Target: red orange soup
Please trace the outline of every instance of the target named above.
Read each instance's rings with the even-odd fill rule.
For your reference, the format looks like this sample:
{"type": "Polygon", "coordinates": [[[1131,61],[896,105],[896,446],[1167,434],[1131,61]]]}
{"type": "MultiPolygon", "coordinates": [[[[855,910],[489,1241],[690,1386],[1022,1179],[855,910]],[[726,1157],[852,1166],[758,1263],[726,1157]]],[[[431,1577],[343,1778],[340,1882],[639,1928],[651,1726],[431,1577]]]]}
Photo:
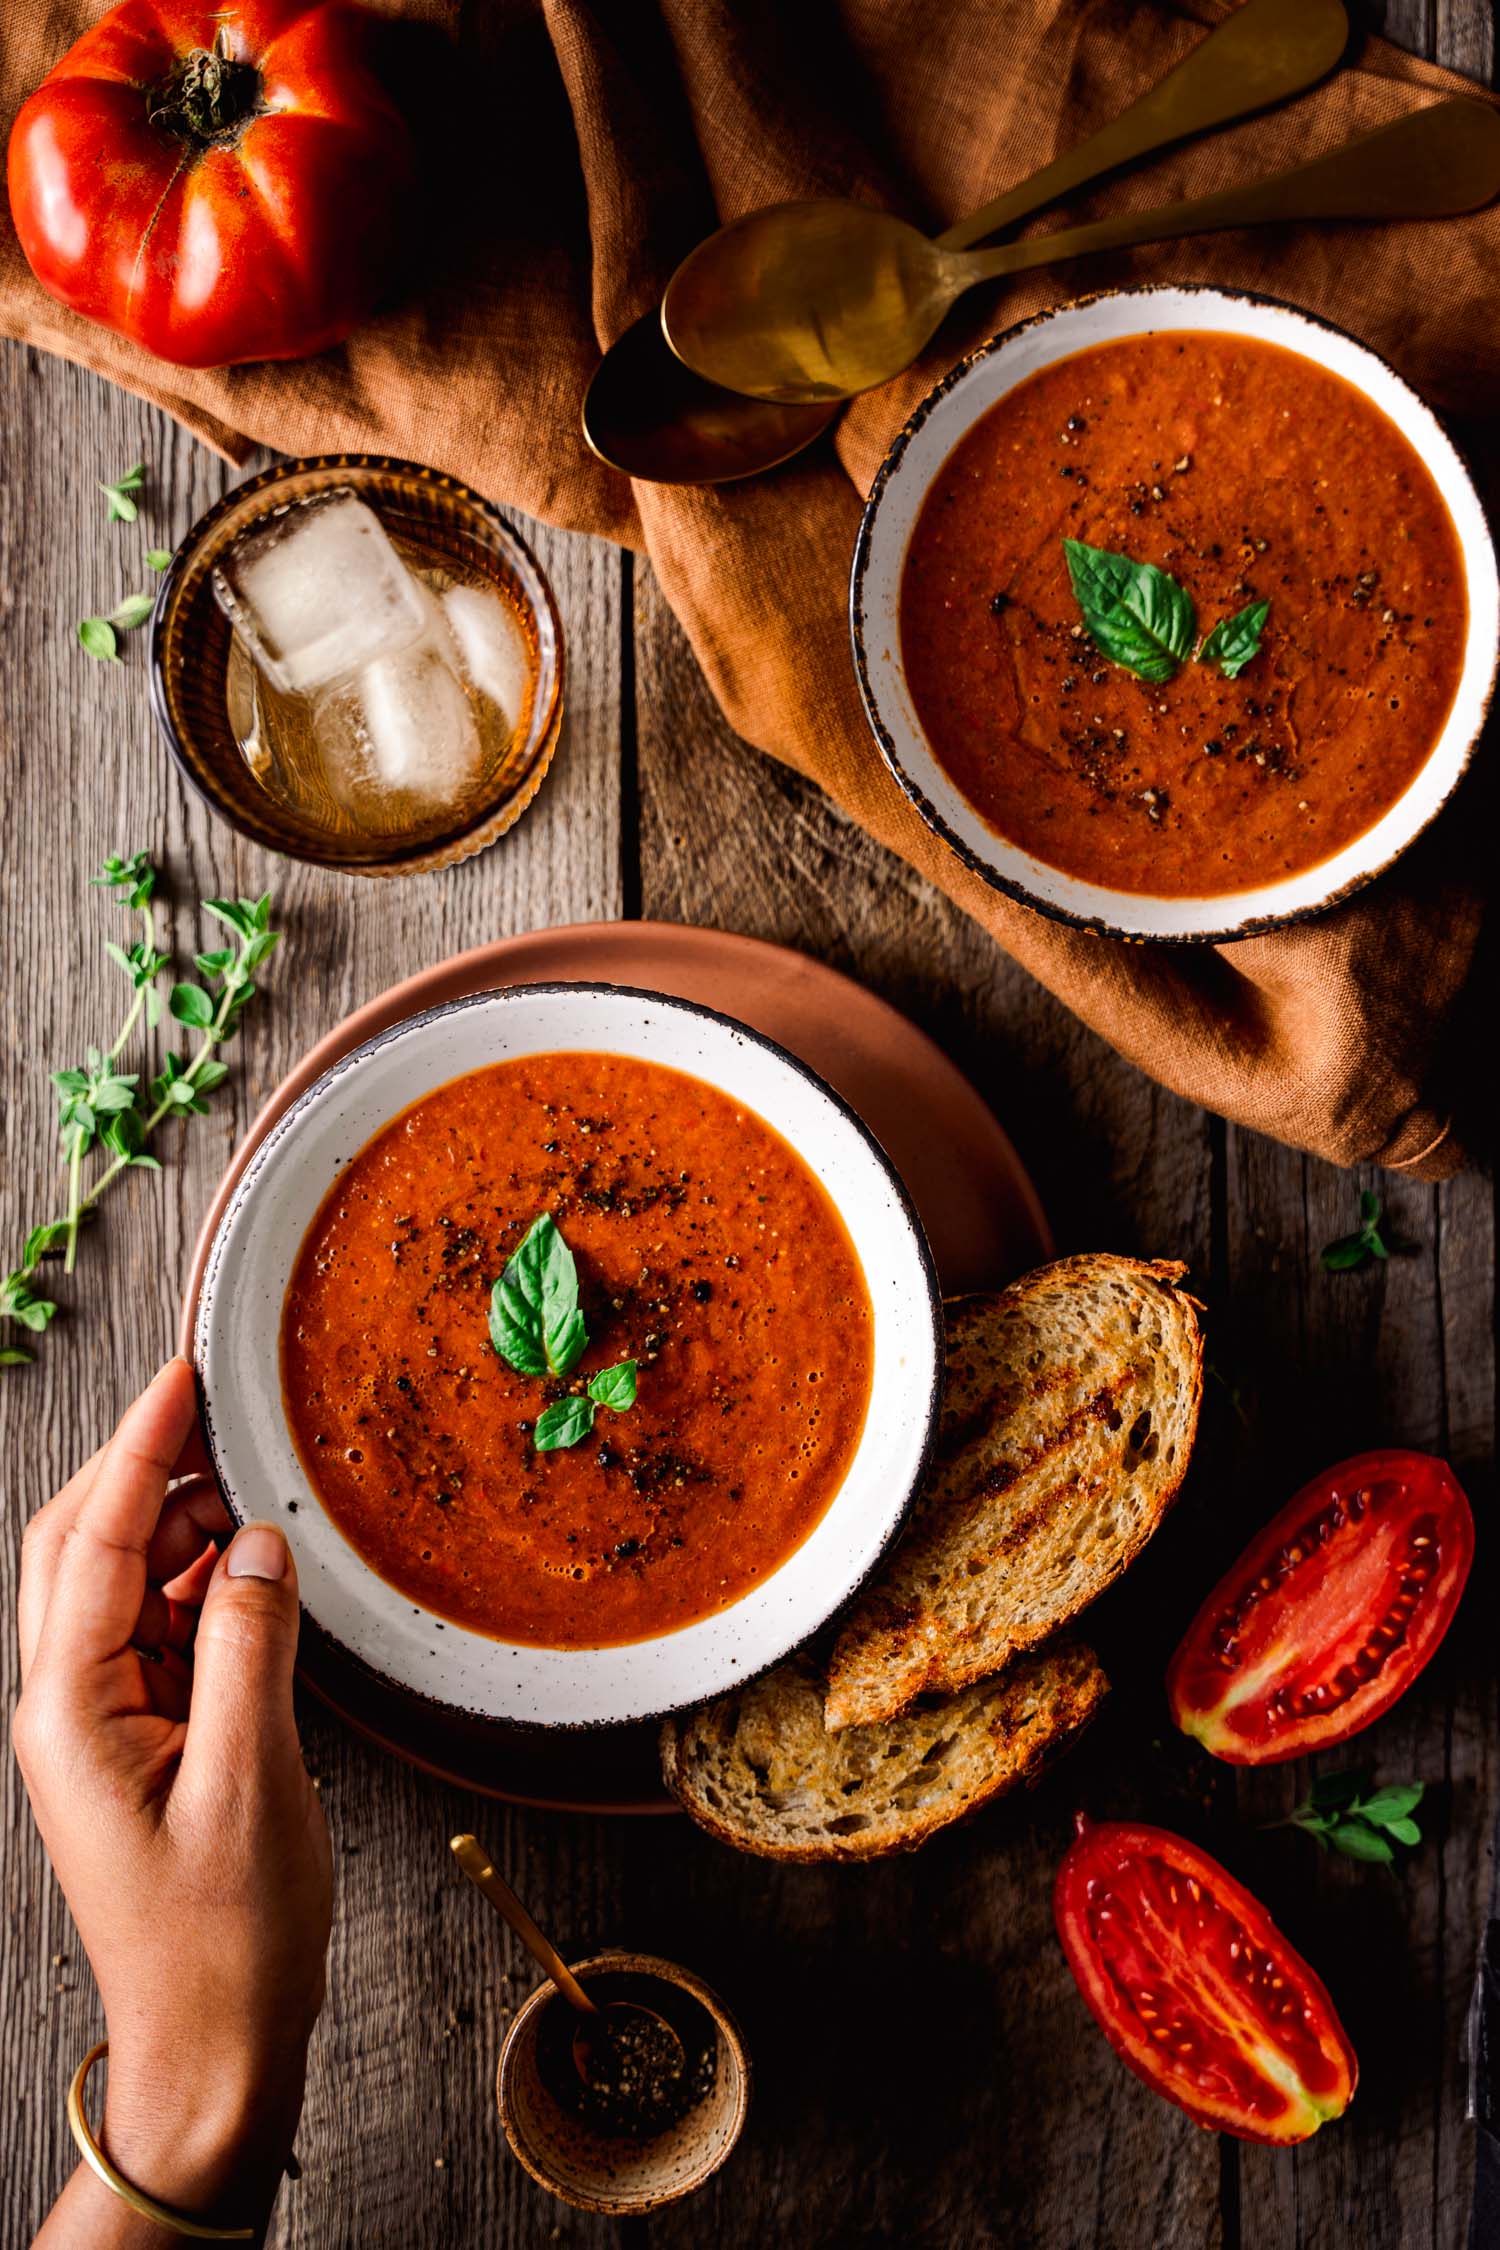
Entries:
{"type": "Polygon", "coordinates": [[[424,1096],[351,1161],[306,1234],[286,1297],[281,1368],[288,1421],[310,1479],[335,1523],[375,1570],[427,1610],[506,1640],[556,1647],[607,1645],[657,1635],[721,1609],[760,1582],[808,1536],[836,1493],[860,1438],[870,1397],[872,1310],[857,1254],[838,1215],[800,1156],[762,1119],[697,1078],[625,1056],[551,1053],[505,1062],[424,1096]],[[553,1216],[576,1258],[590,1346],[564,1382],[515,1374],[490,1347],[489,1289],[540,1212],[553,1216]],[[569,1449],[537,1452],[534,1423],[545,1404],[628,1357],[639,1361],[637,1405],[623,1414],[601,1409],[590,1437],[569,1449]]]}
{"type": "Polygon", "coordinates": [[[1211,895],[1256,887],[1319,864],[1370,828],[1403,792],[1431,752],[1457,692],[1467,626],[1466,580],[1457,534],[1435,483],[1411,444],[1384,414],[1341,377],[1281,347],[1225,333],[1167,333],[1126,338],[1074,355],[1018,385],[965,436],[941,467],[910,540],[902,589],[900,646],[915,706],[937,761],[990,827],[1047,864],[1082,880],[1153,896],[1211,895]],[[1265,597],[1271,605],[1259,652],[1235,680],[1193,661],[1159,687],[1105,661],[1081,625],[1062,551],[1064,536],[1165,568],[1193,595],[1201,631],[1265,597]]]}

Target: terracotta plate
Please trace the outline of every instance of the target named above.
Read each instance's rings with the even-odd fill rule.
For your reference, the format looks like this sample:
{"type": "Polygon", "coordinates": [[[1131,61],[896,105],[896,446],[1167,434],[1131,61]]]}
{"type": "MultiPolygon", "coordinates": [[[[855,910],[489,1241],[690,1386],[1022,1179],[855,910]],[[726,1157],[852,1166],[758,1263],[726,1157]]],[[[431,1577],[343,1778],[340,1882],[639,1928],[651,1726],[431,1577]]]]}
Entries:
{"type": "MultiPolygon", "coordinates": [[[[666,923],[580,924],[523,935],[459,955],[398,985],[353,1014],[315,1046],[268,1100],[230,1164],[199,1235],[184,1300],[181,1348],[190,1350],[197,1298],[210,1242],[244,1164],[277,1117],[330,1065],[360,1042],[425,1008],[477,991],[546,980],[614,981],[711,1005],[772,1036],[819,1071],[862,1116],[902,1174],[922,1217],[946,1293],[993,1286],[1050,1254],[1051,1236],[1034,1189],[1002,1129],[967,1081],[926,1035],[878,998],[816,960],[754,939],[666,923]]],[[[524,1729],[478,1720],[456,1723],[450,1713],[392,1688],[326,1645],[305,1619],[299,1668],[306,1683],[345,1720],[379,1745],[443,1778],[509,1801],[577,1810],[643,1813],[672,1809],[658,1783],[653,1725],[540,1738],[524,1729]]]]}

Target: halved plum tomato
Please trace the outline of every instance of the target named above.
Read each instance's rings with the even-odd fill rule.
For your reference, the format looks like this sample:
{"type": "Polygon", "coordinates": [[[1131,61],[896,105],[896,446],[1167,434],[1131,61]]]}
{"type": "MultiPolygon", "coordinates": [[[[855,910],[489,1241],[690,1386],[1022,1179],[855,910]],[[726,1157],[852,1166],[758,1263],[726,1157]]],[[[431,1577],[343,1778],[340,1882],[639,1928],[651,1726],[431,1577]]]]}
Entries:
{"type": "Polygon", "coordinates": [[[1405,1691],[1435,1651],[1455,1614],[1473,1558],[1474,1526],[1469,1503],[1447,1464],[1427,1454],[1391,1449],[1355,1456],[1314,1479],[1266,1526],[1208,1597],[1170,1663],[1166,1687],[1175,1723],[1223,1761],[1251,1766],[1286,1761],[1342,1742],[1374,1721],[1405,1691]]]}
{"type": "Polygon", "coordinates": [[[1264,1908],[1212,1858],[1178,1835],[1136,1823],[1091,1823],[1080,1813],[1077,1836],[1058,1872],[1054,1903],[1058,1932],[1079,1989],[1104,2034],[1128,2069],[1206,2128],[1274,2146],[1301,2142],[1347,2108],[1359,2078],[1356,2057],[1323,1983],[1283,1937],[1264,1908]]]}

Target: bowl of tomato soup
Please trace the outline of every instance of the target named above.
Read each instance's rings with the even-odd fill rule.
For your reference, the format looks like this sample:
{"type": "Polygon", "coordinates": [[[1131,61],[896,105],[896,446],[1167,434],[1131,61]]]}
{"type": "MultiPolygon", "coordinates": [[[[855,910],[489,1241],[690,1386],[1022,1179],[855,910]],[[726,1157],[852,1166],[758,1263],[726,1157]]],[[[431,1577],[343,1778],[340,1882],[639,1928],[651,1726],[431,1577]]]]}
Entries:
{"type": "Polygon", "coordinates": [[[650,1716],[712,1694],[766,1666],[817,1629],[858,1587],[900,1527],[928,1460],[941,1373],[941,1304],[928,1247],[903,1183],[861,1120],[808,1067],[747,1026],[682,1000],[607,985],[509,987],[431,1009],[355,1049],[294,1102],[257,1151],[216,1229],[200,1294],[194,1344],[212,1462],[235,1517],[277,1516],[295,1544],[305,1607],[325,1635],[389,1682],[472,1715],[542,1726],[583,1726],[650,1716]]]}
{"type": "Polygon", "coordinates": [[[1286,304],[1197,286],[1108,292],[1043,314],[992,340],[951,371],[908,420],[876,477],[857,542],[850,596],[854,654],[867,715],[892,773],[927,821],[990,884],[1054,916],[1112,934],[1163,940],[1231,940],[1325,909],[1385,869],[1439,811],[1459,782],[1486,718],[1500,644],[1500,591],[1493,543],[1468,469],[1436,416],[1389,366],[1349,335],[1286,304]]]}

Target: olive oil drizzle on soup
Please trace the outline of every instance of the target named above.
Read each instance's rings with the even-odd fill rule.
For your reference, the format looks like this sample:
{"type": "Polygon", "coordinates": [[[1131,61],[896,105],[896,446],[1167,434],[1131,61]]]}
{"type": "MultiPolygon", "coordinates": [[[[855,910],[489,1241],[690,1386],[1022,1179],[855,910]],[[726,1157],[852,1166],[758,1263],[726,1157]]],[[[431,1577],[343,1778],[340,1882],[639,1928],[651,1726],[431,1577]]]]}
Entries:
{"type": "Polygon", "coordinates": [[[910,540],[902,589],[901,647],[909,689],[936,759],[990,827],[1043,862],[1082,880],[1150,896],[1214,895],[1253,888],[1319,864],[1372,827],[1424,765],[1450,710],[1461,673],[1467,624],[1466,578],[1457,534],[1429,471],[1391,420],[1342,378],[1283,347],[1224,333],[1165,333],[1119,340],[1073,355],[1018,385],[963,438],[940,468],[910,540]],[[1065,536],[1168,570],[1194,598],[1200,634],[1263,598],[1271,604],[1259,651],[1235,680],[1192,660],[1159,686],[1105,661],[1083,627],[1063,555],[1065,536]]]}
{"type": "Polygon", "coordinates": [[[309,1476],[330,1516],[370,1565],[424,1609],[506,1640],[555,1647],[601,1646],[652,1636],[715,1612],[753,1588],[804,1540],[827,1508],[857,1447],[870,1398],[874,1326],[863,1271],[841,1219],[799,1155],[760,1118],[699,1079],[630,1057],[563,1053],[519,1058],[461,1078],[427,1095],[374,1138],[348,1165],[307,1232],[286,1297],[281,1368],[288,1421],[309,1476]],[[516,1374],[490,1347],[489,1290],[542,1211],[551,1213],[576,1258],[589,1347],[566,1381],[516,1374]],[[543,1406],[630,1357],[638,1361],[638,1403],[622,1414],[600,1407],[591,1433],[575,1446],[539,1453],[534,1428],[543,1406]]]}

